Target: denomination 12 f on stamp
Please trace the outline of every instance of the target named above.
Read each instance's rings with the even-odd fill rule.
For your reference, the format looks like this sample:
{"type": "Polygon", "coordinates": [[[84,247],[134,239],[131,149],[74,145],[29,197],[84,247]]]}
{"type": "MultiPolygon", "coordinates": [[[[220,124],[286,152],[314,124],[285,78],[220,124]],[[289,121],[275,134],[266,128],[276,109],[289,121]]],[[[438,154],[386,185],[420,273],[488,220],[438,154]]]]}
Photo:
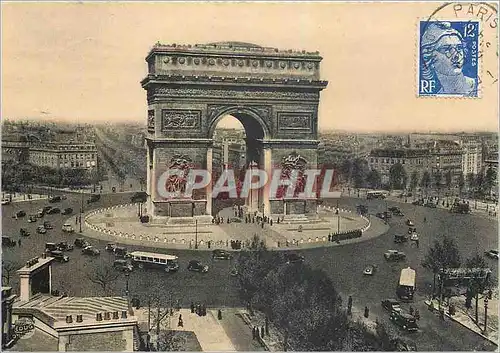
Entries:
{"type": "Polygon", "coordinates": [[[469,97],[478,97],[478,86],[479,64],[478,59],[480,26],[478,21],[419,21],[418,84],[418,96],[469,97]]]}

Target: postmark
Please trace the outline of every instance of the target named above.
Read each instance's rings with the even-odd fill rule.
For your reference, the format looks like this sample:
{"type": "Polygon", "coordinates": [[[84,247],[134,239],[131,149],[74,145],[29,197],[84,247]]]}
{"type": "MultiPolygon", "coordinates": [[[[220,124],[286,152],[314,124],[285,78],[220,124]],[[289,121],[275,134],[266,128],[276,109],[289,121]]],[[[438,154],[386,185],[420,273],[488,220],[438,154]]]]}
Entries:
{"type": "Polygon", "coordinates": [[[29,338],[33,336],[35,332],[35,325],[33,319],[29,317],[21,317],[14,323],[13,328],[13,332],[16,338],[19,339],[25,339],[29,338]]]}
{"type": "Polygon", "coordinates": [[[498,34],[497,30],[498,22],[497,8],[493,4],[481,3],[445,3],[434,10],[428,18],[420,19],[418,23],[417,46],[417,96],[422,97],[451,97],[480,98],[486,94],[497,94],[498,72],[498,34]]]}

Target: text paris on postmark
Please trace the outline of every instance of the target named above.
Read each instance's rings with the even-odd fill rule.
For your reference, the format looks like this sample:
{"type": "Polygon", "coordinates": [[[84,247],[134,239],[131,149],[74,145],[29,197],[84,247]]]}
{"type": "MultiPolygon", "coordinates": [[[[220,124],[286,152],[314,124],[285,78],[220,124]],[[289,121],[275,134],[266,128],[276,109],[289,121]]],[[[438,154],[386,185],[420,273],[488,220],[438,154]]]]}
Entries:
{"type": "Polygon", "coordinates": [[[433,96],[438,97],[479,97],[485,89],[496,86],[498,79],[497,61],[498,57],[498,36],[497,32],[498,20],[497,10],[494,4],[478,3],[447,3],[437,8],[428,18],[420,20],[418,24],[418,67],[417,84],[419,97],[433,96]]]}

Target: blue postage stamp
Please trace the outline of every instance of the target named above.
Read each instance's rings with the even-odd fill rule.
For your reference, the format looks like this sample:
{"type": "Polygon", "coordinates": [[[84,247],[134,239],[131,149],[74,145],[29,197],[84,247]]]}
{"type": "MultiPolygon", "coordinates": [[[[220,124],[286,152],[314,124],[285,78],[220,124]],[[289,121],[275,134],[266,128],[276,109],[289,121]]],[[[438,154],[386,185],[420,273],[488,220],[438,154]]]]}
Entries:
{"type": "Polygon", "coordinates": [[[478,58],[480,29],[478,21],[420,21],[419,26],[418,81],[418,96],[433,96],[478,97],[479,73],[479,62],[478,58]]]}

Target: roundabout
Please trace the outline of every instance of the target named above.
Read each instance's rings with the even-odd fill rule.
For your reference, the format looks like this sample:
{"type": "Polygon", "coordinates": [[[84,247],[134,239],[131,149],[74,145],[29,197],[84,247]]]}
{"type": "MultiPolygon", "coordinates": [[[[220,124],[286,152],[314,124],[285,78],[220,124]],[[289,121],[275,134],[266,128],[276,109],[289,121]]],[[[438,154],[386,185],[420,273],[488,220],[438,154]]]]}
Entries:
{"type": "Polygon", "coordinates": [[[246,223],[240,218],[233,217],[231,208],[220,210],[219,217],[227,221],[218,224],[197,222],[195,218],[187,218],[174,224],[158,224],[140,223],[137,214],[137,204],[123,204],[91,211],[84,215],[85,233],[92,237],[125,244],[177,249],[194,249],[197,245],[198,250],[208,250],[216,248],[229,248],[232,241],[240,241],[243,248],[248,247],[254,234],[261,234],[266,242],[267,247],[271,249],[310,248],[328,246],[335,246],[368,240],[385,233],[389,227],[375,217],[368,218],[358,214],[347,208],[337,210],[333,207],[319,207],[317,219],[309,219],[305,217],[275,216],[264,222],[258,222],[246,223]],[[334,234],[342,235],[345,240],[333,242],[334,234]]]}

